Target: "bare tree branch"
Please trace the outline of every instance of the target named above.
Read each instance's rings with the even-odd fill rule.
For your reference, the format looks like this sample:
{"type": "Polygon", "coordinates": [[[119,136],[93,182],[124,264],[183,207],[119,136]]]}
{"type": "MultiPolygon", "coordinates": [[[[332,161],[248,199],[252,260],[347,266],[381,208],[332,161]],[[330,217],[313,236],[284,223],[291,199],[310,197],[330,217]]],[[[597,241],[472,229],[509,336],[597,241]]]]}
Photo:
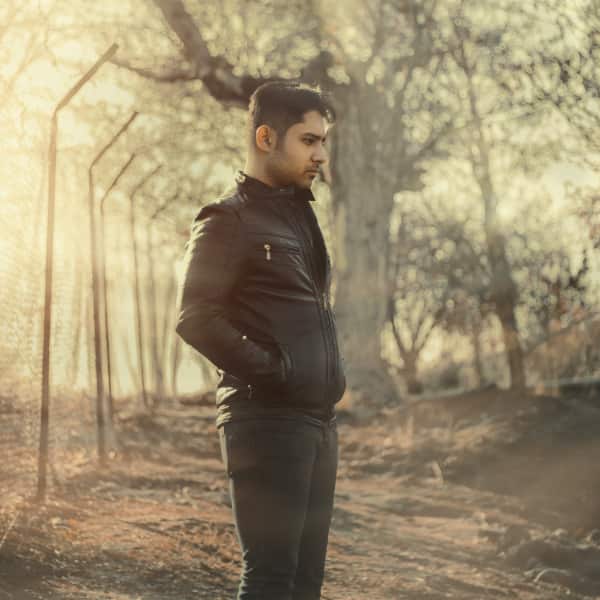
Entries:
{"type": "Polygon", "coordinates": [[[155,72],[150,69],[134,66],[125,61],[118,59],[112,59],[110,62],[115,65],[124,68],[141,76],[158,82],[171,83],[182,81],[191,81],[198,78],[190,71],[186,69],[176,69],[162,73],[155,72]]]}
{"type": "Polygon", "coordinates": [[[202,36],[192,17],[187,11],[182,0],[154,0],[154,3],[162,13],[165,20],[183,44],[183,53],[185,57],[193,67],[195,78],[202,79],[210,74],[212,57],[202,36]]]}
{"type": "Polygon", "coordinates": [[[189,12],[186,9],[182,0],[153,0],[169,26],[178,37],[183,46],[183,54],[191,66],[192,79],[198,79],[202,81],[211,95],[217,100],[225,104],[236,105],[242,108],[246,108],[250,96],[253,90],[266,81],[246,75],[238,76],[234,75],[232,65],[222,57],[212,57],[201,33],[189,12]]]}
{"type": "MultiPolygon", "coordinates": [[[[239,76],[235,74],[233,66],[224,57],[211,55],[207,45],[197,25],[185,6],[183,0],[153,0],[154,4],[159,8],[166,22],[182,43],[182,52],[189,66],[185,68],[178,68],[161,73],[145,68],[135,66],[125,61],[115,59],[114,64],[150,79],[161,82],[170,82],[200,80],[213,98],[225,106],[232,106],[246,109],[251,94],[259,85],[282,77],[273,78],[255,77],[246,74],[239,76]]],[[[323,51],[308,62],[302,72],[301,80],[324,80],[327,76],[327,70],[332,63],[333,57],[327,52],[323,51]]]]}

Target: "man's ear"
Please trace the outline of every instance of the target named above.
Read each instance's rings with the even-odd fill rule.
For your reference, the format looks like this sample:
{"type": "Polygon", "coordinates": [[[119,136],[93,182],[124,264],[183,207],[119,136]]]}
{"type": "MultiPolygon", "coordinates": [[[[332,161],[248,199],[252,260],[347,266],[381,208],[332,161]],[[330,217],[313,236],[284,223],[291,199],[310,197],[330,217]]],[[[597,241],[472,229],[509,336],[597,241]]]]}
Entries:
{"type": "Polygon", "coordinates": [[[277,136],[276,132],[272,128],[265,124],[263,124],[256,129],[255,139],[257,147],[262,151],[269,152],[273,150],[276,146],[277,140],[277,136]]]}

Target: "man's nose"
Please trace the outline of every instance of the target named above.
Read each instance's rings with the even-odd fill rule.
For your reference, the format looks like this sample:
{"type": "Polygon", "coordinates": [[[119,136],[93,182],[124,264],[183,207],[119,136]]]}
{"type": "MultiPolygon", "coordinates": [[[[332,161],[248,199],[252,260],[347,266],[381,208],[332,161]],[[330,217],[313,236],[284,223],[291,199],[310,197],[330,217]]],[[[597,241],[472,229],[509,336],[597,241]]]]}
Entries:
{"type": "Polygon", "coordinates": [[[312,159],[316,162],[323,163],[327,161],[328,159],[328,155],[327,151],[324,146],[319,144],[316,149],[313,155],[312,159]]]}

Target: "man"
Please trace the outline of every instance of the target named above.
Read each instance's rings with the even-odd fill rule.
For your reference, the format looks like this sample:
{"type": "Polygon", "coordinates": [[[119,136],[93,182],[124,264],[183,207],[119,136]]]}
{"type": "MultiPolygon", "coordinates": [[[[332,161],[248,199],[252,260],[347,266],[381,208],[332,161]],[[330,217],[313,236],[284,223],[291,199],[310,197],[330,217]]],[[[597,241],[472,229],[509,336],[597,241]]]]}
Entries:
{"type": "Polygon", "coordinates": [[[236,174],[236,186],[217,200],[204,206],[196,217],[186,249],[177,332],[188,343],[217,366],[220,377],[216,391],[217,421],[222,459],[227,472],[232,510],[243,561],[237,600],[315,600],[320,598],[334,495],[338,455],[337,433],[334,406],[345,392],[346,382],[329,295],[331,276],[329,256],[313,209],[311,184],[327,160],[326,136],[335,114],[320,90],[297,83],[271,82],[260,86],[251,97],[248,118],[248,151],[245,169],[236,174]]]}

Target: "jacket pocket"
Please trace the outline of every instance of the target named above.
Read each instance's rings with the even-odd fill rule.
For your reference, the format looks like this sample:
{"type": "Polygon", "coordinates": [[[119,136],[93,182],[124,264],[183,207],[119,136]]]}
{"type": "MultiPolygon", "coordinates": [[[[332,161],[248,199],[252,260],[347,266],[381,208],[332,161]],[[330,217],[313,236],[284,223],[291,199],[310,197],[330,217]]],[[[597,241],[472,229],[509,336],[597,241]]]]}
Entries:
{"type": "Polygon", "coordinates": [[[266,337],[264,333],[261,335],[249,335],[254,343],[262,348],[277,360],[272,361],[278,365],[278,369],[271,373],[260,382],[256,383],[252,386],[259,394],[261,387],[264,391],[271,390],[280,392],[285,390],[289,384],[293,376],[293,363],[288,346],[279,342],[271,336],[266,337]]]}
{"type": "Polygon", "coordinates": [[[262,239],[253,241],[252,245],[253,251],[259,259],[269,262],[274,261],[274,262],[285,261],[291,255],[297,255],[301,254],[301,248],[298,243],[292,240],[285,240],[281,238],[277,238],[273,239],[268,237],[262,239]]]}
{"type": "Polygon", "coordinates": [[[290,361],[292,365],[292,372],[285,385],[285,389],[288,393],[288,399],[294,405],[321,406],[326,402],[325,396],[327,385],[327,355],[323,337],[323,333],[320,329],[316,328],[297,336],[291,341],[287,341],[286,347],[289,352],[290,361]]]}
{"type": "Polygon", "coordinates": [[[290,389],[292,385],[294,373],[294,364],[289,346],[274,339],[266,341],[258,340],[257,342],[265,347],[275,355],[283,363],[283,367],[279,374],[280,376],[271,384],[267,382],[266,387],[278,390],[276,391],[284,392],[290,389]]]}
{"type": "Polygon", "coordinates": [[[294,366],[291,353],[287,344],[276,342],[276,344],[284,361],[285,368],[284,375],[284,384],[287,386],[292,384],[294,370],[294,366]]]}

